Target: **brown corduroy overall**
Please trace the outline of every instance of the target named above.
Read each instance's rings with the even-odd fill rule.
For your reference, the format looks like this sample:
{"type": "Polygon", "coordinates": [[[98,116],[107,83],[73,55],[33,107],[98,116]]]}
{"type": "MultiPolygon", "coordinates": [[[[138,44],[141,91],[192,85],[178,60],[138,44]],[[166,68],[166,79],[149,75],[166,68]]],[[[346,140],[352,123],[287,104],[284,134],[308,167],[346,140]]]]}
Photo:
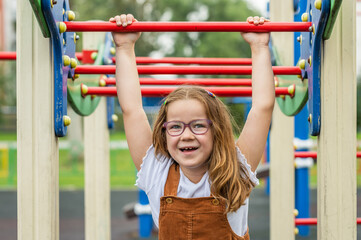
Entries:
{"type": "Polygon", "coordinates": [[[226,206],[225,201],[219,200],[213,197],[187,198],[183,198],[177,197],[177,191],[180,177],[179,166],[174,163],[170,168],[164,190],[164,195],[160,201],[159,230],[159,240],[176,240],[174,239],[191,240],[249,240],[249,235],[248,231],[243,237],[236,235],[232,230],[230,225],[229,225],[225,211],[226,206]]]}

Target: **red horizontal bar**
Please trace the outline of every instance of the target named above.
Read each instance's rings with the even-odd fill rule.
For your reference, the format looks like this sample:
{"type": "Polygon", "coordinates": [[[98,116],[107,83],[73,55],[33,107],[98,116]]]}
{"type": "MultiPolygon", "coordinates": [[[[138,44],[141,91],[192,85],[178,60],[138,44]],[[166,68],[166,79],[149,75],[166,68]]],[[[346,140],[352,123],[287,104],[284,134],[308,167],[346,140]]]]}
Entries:
{"type": "MultiPolygon", "coordinates": [[[[317,225],[317,218],[296,218],[295,221],[295,225],[317,225]]],[[[357,224],[361,224],[361,218],[357,218],[357,224]]]]}
{"type": "Polygon", "coordinates": [[[309,152],[307,151],[303,152],[299,151],[295,151],[294,153],[294,157],[297,158],[297,157],[300,158],[306,158],[310,157],[316,159],[317,157],[317,152],[309,152]]]}
{"type": "MultiPolygon", "coordinates": [[[[183,74],[220,75],[252,75],[252,66],[138,66],[138,74],[183,74]]],[[[87,65],[84,65],[75,67],[75,74],[115,74],[115,69],[116,69],[114,65],[99,66],[87,65]]],[[[274,66],[272,68],[275,75],[301,75],[301,69],[297,66],[274,66]]]]}
{"type": "Polygon", "coordinates": [[[317,218],[296,218],[295,220],[295,224],[296,226],[305,225],[317,225],[317,218]]]}
{"type": "Polygon", "coordinates": [[[75,54],[76,58],[80,61],[82,61],[83,57],[83,53],[81,52],[76,52],[75,54]]]}
{"type": "MultiPolygon", "coordinates": [[[[200,58],[168,57],[160,58],[142,57],[136,57],[136,62],[139,64],[155,64],[159,63],[180,64],[199,64],[220,65],[251,65],[252,63],[251,58],[200,58]]],[[[0,52],[0,59],[11,60],[16,60],[16,52],[0,52]]],[[[75,55],[78,60],[82,62],[83,56],[83,52],[76,52],[75,55]]]]}
{"type": "MultiPolygon", "coordinates": [[[[178,78],[180,79],[164,79],[144,78],[140,78],[139,80],[141,85],[180,85],[184,84],[193,85],[207,85],[228,86],[252,86],[252,80],[250,79],[231,79],[209,78],[186,79],[178,78]]],[[[108,78],[104,80],[107,85],[115,85],[116,83],[115,78],[108,78]]]]}
{"type": "Polygon", "coordinates": [[[125,27],[118,27],[115,23],[107,22],[88,22],[74,21],[72,22],[65,22],[68,32],[309,32],[309,27],[313,24],[310,22],[267,22],[261,25],[256,26],[247,22],[135,22],[125,27]]]}
{"type": "Polygon", "coordinates": [[[136,62],[139,64],[156,64],[160,63],[179,64],[185,64],[216,65],[251,65],[253,61],[249,58],[201,58],[179,57],[168,57],[160,58],[140,57],[136,57],[136,62]]]}
{"type": "MultiPolygon", "coordinates": [[[[317,152],[306,152],[308,151],[303,152],[299,151],[299,152],[297,151],[295,152],[294,153],[294,157],[305,158],[310,157],[316,159],[317,157],[317,152]]],[[[361,152],[357,152],[356,156],[357,158],[361,158],[361,152]]]]}
{"type": "Polygon", "coordinates": [[[0,60],[16,60],[16,52],[0,52],[0,60]]]}
{"type": "MultiPolygon", "coordinates": [[[[206,89],[210,91],[216,95],[220,97],[225,97],[246,96],[252,96],[252,88],[250,87],[206,87],[206,89]]],[[[149,97],[156,97],[163,96],[167,95],[176,89],[178,87],[172,87],[152,88],[141,88],[141,92],[142,96],[149,97]]],[[[87,93],[83,95],[109,96],[117,96],[117,92],[116,87],[87,87],[87,93]]],[[[279,87],[281,88],[276,88],[276,96],[283,95],[290,95],[288,88],[284,87],[279,87]]]]}

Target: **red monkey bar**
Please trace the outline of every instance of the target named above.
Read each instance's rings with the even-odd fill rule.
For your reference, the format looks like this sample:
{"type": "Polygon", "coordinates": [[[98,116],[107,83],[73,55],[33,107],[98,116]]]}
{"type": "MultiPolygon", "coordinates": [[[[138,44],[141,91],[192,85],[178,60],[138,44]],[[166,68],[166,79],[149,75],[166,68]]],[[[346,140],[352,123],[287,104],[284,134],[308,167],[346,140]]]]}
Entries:
{"type": "MultiPolygon", "coordinates": [[[[296,218],[295,221],[295,225],[317,225],[317,218],[296,218]]],[[[361,218],[357,218],[357,224],[361,224],[361,218]]]]}
{"type": "Polygon", "coordinates": [[[0,60],[16,60],[16,52],[0,52],[0,60]]]}
{"type": "Polygon", "coordinates": [[[66,29],[65,31],[72,32],[308,32],[313,23],[309,22],[265,22],[264,24],[256,26],[247,22],[135,22],[125,27],[118,27],[115,23],[107,22],[85,22],[78,21],[74,22],[64,22],[66,29]]]}
{"type": "MultiPolygon", "coordinates": [[[[143,78],[139,78],[139,81],[141,85],[180,85],[184,84],[191,85],[206,85],[229,86],[252,86],[252,80],[250,79],[233,79],[207,78],[187,79],[183,78],[173,79],[165,79],[143,78]]],[[[102,78],[104,79],[100,79],[100,85],[102,86],[109,85],[113,85],[117,84],[115,78],[102,78]]]]}
{"type": "MultiPolygon", "coordinates": [[[[209,90],[216,95],[220,97],[226,97],[247,96],[252,96],[252,88],[250,87],[206,87],[205,89],[209,90]]],[[[106,96],[117,96],[117,92],[116,87],[88,87],[82,83],[81,90],[83,96],[87,95],[106,96]]],[[[163,96],[167,95],[176,89],[176,87],[166,87],[158,88],[160,87],[154,88],[150,87],[146,88],[142,87],[141,89],[141,93],[143,97],[154,97],[163,96]]],[[[283,95],[292,95],[294,92],[294,85],[292,85],[289,88],[285,87],[276,88],[275,92],[276,96],[283,95]]]]}
{"type": "MultiPolygon", "coordinates": [[[[252,75],[252,66],[138,66],[138,73],[141,74],[198,74],[205,75],[209,74],[214,75],[252,75]]],[[[75,70],[75,74],[115,74],[116,69],[114,65],[108,66],[110,65],[102,66],[85,65],[81,66],[77,66],[75,70]]],[[[297,66],[274,66],[272,68],[275,75],[301,75],[301,69],[297,66]]]]}

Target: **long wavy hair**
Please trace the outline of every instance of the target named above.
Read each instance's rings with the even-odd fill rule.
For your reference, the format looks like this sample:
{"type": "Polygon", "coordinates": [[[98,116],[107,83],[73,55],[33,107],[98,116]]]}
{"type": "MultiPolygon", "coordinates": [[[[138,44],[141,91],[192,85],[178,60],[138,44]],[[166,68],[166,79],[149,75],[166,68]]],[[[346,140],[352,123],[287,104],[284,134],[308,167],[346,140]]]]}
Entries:
{"type": "Polygon", "coordinates": [[[232,125],[233,119],[224,103],[216,97],[210,95],[210,93],[200,87],[190,86],[183,86],[178,88],[167,96],[164,101],[154,124],[153,137],[153,143],[156,155],[160,154],[170,158],[171,157],[167,149],[166,132],[162,125],[167,121],[168,106],[172,101],[192,99],[199,101],[205,108],[207,116],[212,122],[211,129],[213,140],[213,150],[208,161],[208,170],[212,195],[217,198],[225,200],[227,208],[226,212],[233,212],[240,208],[241,206],[249,196],[254,184],[250,179],[247,171],[237,158],[237,152],[235,146],[235,141],[232,129],[232,125]]]}

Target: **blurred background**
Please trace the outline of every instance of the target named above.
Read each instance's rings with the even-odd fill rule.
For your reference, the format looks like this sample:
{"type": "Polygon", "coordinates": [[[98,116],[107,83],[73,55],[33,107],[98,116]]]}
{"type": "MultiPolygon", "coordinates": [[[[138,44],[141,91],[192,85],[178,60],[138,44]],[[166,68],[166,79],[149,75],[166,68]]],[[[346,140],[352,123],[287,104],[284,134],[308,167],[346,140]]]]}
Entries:
{"type": "MultiPolygon", "coordinates": [[[[248,16],[260,15],[267,16],[267,1],[237,0],[175,0],[169,1],[155,0],[70,0],[71,9],[76,13],[76,20],[82,21],[91,20],[101,20],[106,21],[112,16],[122,13],[132,13],[139,21],[245,21],[248,16]]],[[[16,136],[16,61],[0,61],[0,240],[16,239],[16,201],[17,171],[16,156],[17,151],[16,136]]],[[[70,107],[68,111],[73,123],[68,127],[68,136],[59,139],[59,158],[60,170],[59,174],[60,194],[60,239],[84,239],[84,198],[83,193],[84,179],[82,118],[75,114],[70,107]]],[[[229,57],[250,58],[250,50],[248,44],[244,42],[239,33],[143,33],[136,45],[136,56],[165,57],[169,56],[178,57],[229,57]]],[[[119,118],[110,134],[112,205],[112,239],[137,239],[137,218],[127,219],[125,212],[127,205],[137,201],[138,194],[135,186],[136,170],[132,162],[127,146],[122,121],[122,113],[116,100],[115,111],[119,118]]],[[[252,195],[250,214],[250,228],[253,232],[254,239],[268,239],[268,197],[264,192],[265,185],[262,181],[252,195]],[[258,230],[258,235],[252,228],[252,224],[256,225],[265,220],[264,226],[258,230]]],[[[0,51],[16,51],[16,0],[0,0],[0,51]]],[[[358,105],[361,106],[361,2],[357,1],[357,79],[358,105]]],[[[228,105],[237,124],[243,126],[245,106],[232,99],[223,99],[228,105]]],[[[316,164],[310,170],[310,185],[313,189],[317,186],[316,164]]],[[[357,117],[358,141],[361,141],[361,108],[357,109],[357,117]]],[[[361,169],[358,158],[357,182],[359,188],[361,185],[361,169]]],[[[156,109],[150,107],[147,111],[150,119],[154,117],[156,109]]],[[[82,51],[82,45],[80,40],[77,45],[77,51],[82,51]]],[[[315,202],[315,195],[311,201],[315,202]]]]}

